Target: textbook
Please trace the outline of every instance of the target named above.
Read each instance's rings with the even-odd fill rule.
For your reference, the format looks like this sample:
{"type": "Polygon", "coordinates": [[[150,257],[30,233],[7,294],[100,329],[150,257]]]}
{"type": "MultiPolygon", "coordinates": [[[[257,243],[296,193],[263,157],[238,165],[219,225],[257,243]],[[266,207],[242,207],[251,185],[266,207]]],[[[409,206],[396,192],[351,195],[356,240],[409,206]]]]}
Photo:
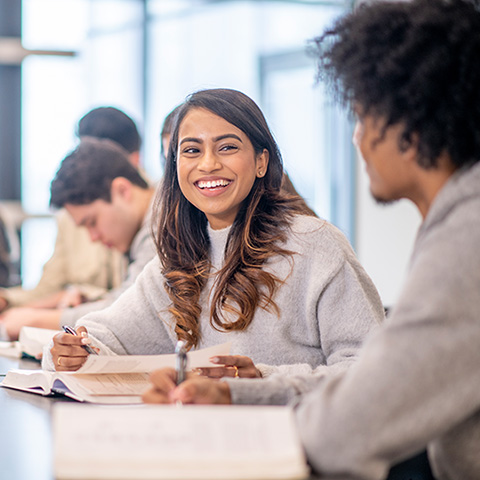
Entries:
{"type": "MultiPolygon", "coordinates": [[[[44,395],[62,394],[76,400],[84,402],[112,404],[141,403],[141,394],[149,387],[149,374],[158,368],[167,367],[175,367],[176,354],[166,354],[164,355],[142,355],[138,356],[130,355],[89,355],[84,365],[78,370],[74,372],[52,372],[41,370],[29,370],[13,369],[8,371],[0,386],[44,395]]],[[[230,351],[231,342],[194,351],[188,353],[188,369],[213,366],[209,359],[213,356],[220,355],[228,355],[230,351]]]]}
{"type": "Polygon", "coordinates": [[[186,405],[105,406],[56,403],[53,412],[54,470],[56,479],[85,480],[93,479],[152,480],[294,480],[307,478],[309,473],[294,421],[292,410],[288,407],[270,406],[212,406],[186,405]]]}

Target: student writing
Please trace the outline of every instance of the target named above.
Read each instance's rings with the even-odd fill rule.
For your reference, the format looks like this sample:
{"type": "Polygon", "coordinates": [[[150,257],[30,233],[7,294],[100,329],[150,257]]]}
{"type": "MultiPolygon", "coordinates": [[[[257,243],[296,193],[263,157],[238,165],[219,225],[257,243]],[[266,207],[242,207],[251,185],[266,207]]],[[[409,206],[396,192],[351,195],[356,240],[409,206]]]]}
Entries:
{"type": "MultiPolygon", "coordinates": [[[[264,376],[280,371],[287,373],[302,371],[322,375],[345,369],[352,364],[365,337],[383,318],[383,309],[376,289],[356,258],[344,235],[326,221],[302,214],[303,208],[295,198],[285,197],[281,190],[283,172],[280,153],[261,111],[251,99],[238,91],[223,89],[196,92],[181,106],[173,133],[163,181],[159,189],[159,212],[157,216],[157,257],[147,265],[133,287],[126,291],[109,309],[87,315],[77,323],[77,331],[88,330],[92,344],[103,354],[140,354],[173,353],[177,340],[184,340],[189,348],[198,348],[232,341],[232,352],[251,358],[264,376]]],[[[59,333],[44,360],[46,369],[76,370],[84,363],[86,356],[79,337],[59,333]]],[[[234,376],[237,370],[231,367],[229,375],[234,376]]]]}

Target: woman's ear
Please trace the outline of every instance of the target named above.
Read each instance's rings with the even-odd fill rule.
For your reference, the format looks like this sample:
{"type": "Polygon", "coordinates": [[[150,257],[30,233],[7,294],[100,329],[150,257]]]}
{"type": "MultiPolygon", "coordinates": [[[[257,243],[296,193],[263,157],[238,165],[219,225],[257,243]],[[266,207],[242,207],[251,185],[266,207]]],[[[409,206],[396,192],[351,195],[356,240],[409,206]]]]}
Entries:
{"type": "Polygon", "coordinates": [[[269,159],[269,153],[267,149],[264,149],[263,152],[258,155],[256,159],[256,174],[257,178],[261,178],[264,177],[267,171],[269,159]]]}

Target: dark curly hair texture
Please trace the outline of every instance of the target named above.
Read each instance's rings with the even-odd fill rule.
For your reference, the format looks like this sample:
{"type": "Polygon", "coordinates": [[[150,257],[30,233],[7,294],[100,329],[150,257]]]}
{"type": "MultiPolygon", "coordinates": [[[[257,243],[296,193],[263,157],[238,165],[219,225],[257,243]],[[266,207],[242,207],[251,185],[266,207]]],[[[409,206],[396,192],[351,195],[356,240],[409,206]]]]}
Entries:
{"type": "Polygon", "coordinates": [[[172,302],[169,310],[175,320],[175,330],[178,338],[186,341],[189,347],[196,346],[200,340],[200,327],[198,322],[201,312],[200,295],[210,275],[209,241],[206,216],[184,197],[179,187],[176,169],[179,129],[183,119],[190,110],[199,108],[206,109],[223,118],[244,132],[251,142],[256,153],[261,153],[265,148],[270,153],[267,171],[264,177],[256,179],[250,193],[244,201],[230,230],[224,256],[224,266],[216,275],[209,316],[212,327],[220,331],[245,330],[251,322],[257,307],[279,312],[273,298],[281,281],[263,268],[268,260],[278,255],[287,256],[293,254],[281,247],[287,236],[287,228],[292,215],[305,212],[300,197],[288,196],[281,192],[283,170],[280,152],[260,109],[250,98],[238,91],[226,89],[210,89],[194,93],[179,108],[170,144],[162,186],[159,190],[156,242],[167,292],[172,302]]]}
{"type": "Polygon", "coordinates": [[[405,125],[400,147],[411,144],[413,134],[418,135],[419,165],[426,169],[435,167],[441,153],[446,152],[455,166],[460,167],[478,162],[480,158],[480,13],[479,0],[414,0],[407,2],[375,2],[362,5],[353,12],[339,19],[332,28],[313,40],[311,52],[318,58],[318,80],[325,80],[339,101],[351,107],[358,107],[362,114],[372,115],[385,121],[384,129],[395,124],[405,125]]]}

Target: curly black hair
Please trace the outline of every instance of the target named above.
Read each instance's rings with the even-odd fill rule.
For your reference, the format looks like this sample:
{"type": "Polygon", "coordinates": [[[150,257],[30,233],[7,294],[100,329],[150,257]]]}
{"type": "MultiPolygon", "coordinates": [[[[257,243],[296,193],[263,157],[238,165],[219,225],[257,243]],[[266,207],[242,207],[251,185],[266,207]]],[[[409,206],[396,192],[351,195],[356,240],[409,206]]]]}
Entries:
{"type": "Polygon", "coordinates": [[[405,125],[400,147],[411,144],[413,134],[418,135],[419,163],[423,168],[436,168],[438,156],[445,151],[457,168],[480,161],[480,0],[412,0],[414,1],[378,2],[364,4],[354,11],[341,18],[321,36],[312,40],[312,50],[318,61],[318,78],[325,81],[340,102],[351,107],[358,107],[363,114],[372,115],[385,121],[385,127],[396,124],[405,125]]]}

